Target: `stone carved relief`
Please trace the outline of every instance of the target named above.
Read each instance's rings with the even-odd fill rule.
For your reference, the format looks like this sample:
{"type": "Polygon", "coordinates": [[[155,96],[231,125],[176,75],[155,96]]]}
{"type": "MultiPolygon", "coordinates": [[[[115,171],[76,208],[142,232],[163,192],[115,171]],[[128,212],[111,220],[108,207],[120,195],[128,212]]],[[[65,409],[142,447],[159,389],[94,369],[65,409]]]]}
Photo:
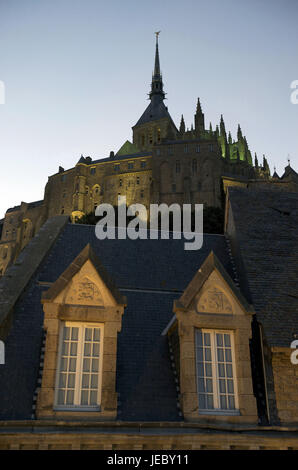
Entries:
{"type": "Polygon", "coordinates": [[[91,281],[88,277],[84,277],[74,281],[66,297],[65,302],[69,304],[97,305],[103,305],[103,300],[102,295],[96,284],[91,281]]]}
{"type": "Polygon", "coordinates": [[[223,313],[232,314],[233,312],[231,304],[224,293],[220,290],[214,287],[207,290],[199,299],[197,303],[197,309],[199,312],[214,313],[223,313]]]}

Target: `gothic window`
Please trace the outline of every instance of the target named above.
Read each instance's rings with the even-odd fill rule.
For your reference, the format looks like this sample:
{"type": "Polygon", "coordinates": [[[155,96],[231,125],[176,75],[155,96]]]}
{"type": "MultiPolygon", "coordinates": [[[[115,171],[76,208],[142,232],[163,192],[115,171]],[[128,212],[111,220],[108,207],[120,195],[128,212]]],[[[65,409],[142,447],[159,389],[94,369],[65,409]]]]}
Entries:
{"type": "Polygon", "coordinates": [[[158,128],[157,133],[157,141],[160,142],[161,138],[161,132],[160,128],[158,128]]]}
{"type": "Polygon", "coordinates": [[[60,333],[60,343],[58,356],[59,360],[55,393],[55,408],[58,409],[99,409],[101,397],[101,381],[102,369],[101,364],[103,348],[103,326],[98,324],[73,322],[65,322],[62,327],[60,333]]]}
{"type": "Polygon", "coordinates": [[[176,173],[180,173],[180,162],[178,159],[176,162],[176,173]]]}
{"type": "Polygon", "coordinates": [[[234,354],[234,339],[232,331],[222,330],[198,330],[196,332],[196,367],[197,389],[199,408],[199,412],[210,411],[213,413],[217,411],[234,412],[238,407],[238,400],[236,390],[235,363],[234,354]]]}
{"type": "Polygon", "coordinates": [[[145,144],[145,137],[143,134],[141,137],[141,142],[142,148],[145,144]]]}
{"type": "Polygon", "coordinates": [[[149,132],[149,143],[152,144],[153,140],[153,134],[151,129],[149,132]]]}

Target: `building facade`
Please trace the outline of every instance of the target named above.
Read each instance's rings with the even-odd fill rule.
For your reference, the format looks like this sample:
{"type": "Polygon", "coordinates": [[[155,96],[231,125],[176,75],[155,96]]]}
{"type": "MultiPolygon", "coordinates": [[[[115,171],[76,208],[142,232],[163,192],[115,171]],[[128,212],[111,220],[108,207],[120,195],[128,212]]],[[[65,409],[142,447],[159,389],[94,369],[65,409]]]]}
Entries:
{"type": "Polygon", "coordinates": [[[164,102],[165,96],[160,68],[158,38],[156,44],[154,69],[149,97],[150,103],[132,129],[133,133],[132,142],[126,141],[117,153],[111,152],[109,158],[95,159],[81,156],[74,167],[66,170],[60,166],[57,173],[49,177],[45,188],[43,200],[30,203],[22,203],[18,206],[7,210],[2,225],[2,232],[0,244],[0,276],[4,273],[7,267],[15,261],[24,247],[46,221],[50,217],[58,215],[70,215],[72,222],[86,214],[92,213],[97,205],[104,202],[116,205],[119,195],[125,195],[128,205],[139,202],[148,207],[150,203],[188,203],[192,204],[201,203],[216,208],[223,204],[223,194],[228,186],[237,185],[255,188],[275,185],[290,190],[296,191],[298,186],[298,175],[289,166],[281,179],[275,172],[272,178],[266,157],[260,165],[255,155],[254,163],[246,140],[239,125],[236,140],[232,139],[230,132],[226,131],[222,115],[219,124],[213,131],[211,124],[206,128],[204,115],[198,98],[193,124],[190,129],[186,129],[183,115],[178,129],[174,123],[164,102]]]}

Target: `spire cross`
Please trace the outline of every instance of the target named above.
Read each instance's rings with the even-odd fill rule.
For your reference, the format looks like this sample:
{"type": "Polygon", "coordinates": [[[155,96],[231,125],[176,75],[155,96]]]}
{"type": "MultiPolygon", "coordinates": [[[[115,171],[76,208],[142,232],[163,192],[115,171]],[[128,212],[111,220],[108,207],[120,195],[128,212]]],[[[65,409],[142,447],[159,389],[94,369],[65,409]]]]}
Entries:
{"type": "Polygon", "coordinates": [[[290,154],[288,154],[288,159],[287,157],[288,165],[290,165],[290,154]]]}

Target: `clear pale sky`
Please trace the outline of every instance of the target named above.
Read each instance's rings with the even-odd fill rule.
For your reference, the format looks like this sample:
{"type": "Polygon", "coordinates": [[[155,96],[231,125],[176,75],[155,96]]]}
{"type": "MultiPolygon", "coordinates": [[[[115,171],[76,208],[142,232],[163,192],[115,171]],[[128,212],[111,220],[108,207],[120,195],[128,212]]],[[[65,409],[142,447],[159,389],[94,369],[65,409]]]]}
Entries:
{"type": "Polygon", "coordinates": [[[151,0],[147,2],[140,0],[0,0],[0,79],[6,85],[5,104],[0,104],[0,219],[7,209],[24,201],[29,202],[42,199],[48,176],[57,172],[59,164],[66,169],[74,166],[82,153],[95,159],[107,157],[111,149],[117,151],[127,138],[131,141],[131,129],[146,107],[154,59],[155,31],[160,30],[160,60],[169,111],[177,126],[183,112],[187,128],[192,125],[197,97],[200,97],[207,126],[210,120],[215,127],[223,113],[227,130],[235,137],[239,121],[252,152],[257,152],[260,162],[265,152],[272,172],[275,164],[278,173],[282,175],[289,153],[292,167],[298,172],[298,106],[290,102],[291,82],[298,79],[297,47],[298,43],[298,0],[151,0]]]}

